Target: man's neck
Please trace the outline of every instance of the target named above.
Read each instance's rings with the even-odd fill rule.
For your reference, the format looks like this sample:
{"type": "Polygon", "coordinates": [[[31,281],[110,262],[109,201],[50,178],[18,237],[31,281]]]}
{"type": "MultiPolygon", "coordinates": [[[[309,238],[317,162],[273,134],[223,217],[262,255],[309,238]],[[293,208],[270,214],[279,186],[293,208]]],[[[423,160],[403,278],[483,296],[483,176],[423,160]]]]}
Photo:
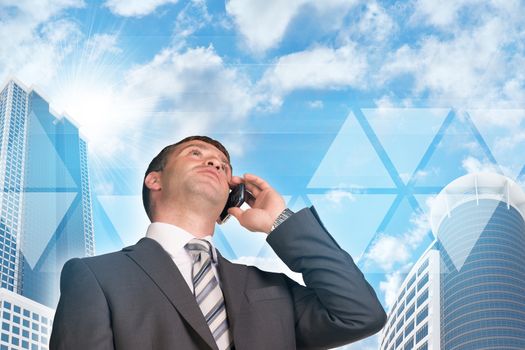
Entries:
{"type": "Polygon", "coordinates": [[[210,211],[203,210],[203,207],[198,210],[189,206],[180,206],[175,208],[160,210],[154,215],[153,220],[155,222],[161,222],[171,224],[180,227],[198,238],[213,235],[216,220],[210,215],[210,211]]]}

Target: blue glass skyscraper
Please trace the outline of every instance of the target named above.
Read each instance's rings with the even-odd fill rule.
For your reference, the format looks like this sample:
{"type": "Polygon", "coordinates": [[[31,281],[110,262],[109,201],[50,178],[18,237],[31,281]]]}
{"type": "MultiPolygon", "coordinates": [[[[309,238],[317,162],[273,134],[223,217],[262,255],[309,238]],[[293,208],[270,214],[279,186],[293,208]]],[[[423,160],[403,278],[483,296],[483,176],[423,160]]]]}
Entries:
{"type": "Polygon", "coordinates": [[[460,177],[446,186],[433,201],[431,216],[432,230],[437,238],[409,272],[399,291],[398,299],[389,313],[389,320],[382,334],[381,349],[390,350],[400,349],[433,350],[525,349],[525,193],[516,183],[504,176],[492,173],[477,173],[460,177]],[[430,260],[428,268],[436,272],[430,275],[430,287],[413,287],[415,281],[425,277],[423,267],[430,260]],[[419,330],[412,325],[415,318],[415,327],[420,326],[417,316],[413,316],[422,306],[424,311],[428,302],[428,310],[420,320],[428,323],[428,328],[423,324],[419,330]],[[421,303],[411,301],[422,296],[421,303]]]}
{"type": "Polygon", "coordinates": [[[57,306],[60,271],[65,261],[72,257],[94,255],[94,235],[86,143],[79,134],[78,127],[66,118],[57,118],[49,109],[49,103],[36,91],[25,88],[18,82],[10,80],[0,94],[0,180],[3,185],[1,196],[0,231],[0,265],[1,287],[17,293],[52,308],[57,306]]]}
{"type": "Polygon", "coordinates": [[[458,349],[525,349],[525,224],[523,212],[525,208],[525,195],[518,185],[506,177],[496,174],[481,173],[462,177],[449,184],[438,196],[433,216],[433,229],[437,234],[442,256],[441,269],[441,348],[449,350],[458,349]]]}

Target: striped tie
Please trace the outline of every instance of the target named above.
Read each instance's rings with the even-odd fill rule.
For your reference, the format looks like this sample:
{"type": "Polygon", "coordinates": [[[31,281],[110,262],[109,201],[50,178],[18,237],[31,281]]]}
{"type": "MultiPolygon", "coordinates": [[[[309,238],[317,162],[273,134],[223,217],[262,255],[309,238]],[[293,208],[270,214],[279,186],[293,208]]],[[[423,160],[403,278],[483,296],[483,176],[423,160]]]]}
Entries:
{"type": "Polygon", "coordinates": [[[208,241],[199,239],[193,239],[184,246],[191,256],[193,261],[192,272],[192,278],[196,300],[203,314],[215,340],[218,346],[219,350],[229,349],[233,348],[233,340],[229,329],[224,300],[222,292],[212,269],[211,252],[211,245],[208,241]]]}

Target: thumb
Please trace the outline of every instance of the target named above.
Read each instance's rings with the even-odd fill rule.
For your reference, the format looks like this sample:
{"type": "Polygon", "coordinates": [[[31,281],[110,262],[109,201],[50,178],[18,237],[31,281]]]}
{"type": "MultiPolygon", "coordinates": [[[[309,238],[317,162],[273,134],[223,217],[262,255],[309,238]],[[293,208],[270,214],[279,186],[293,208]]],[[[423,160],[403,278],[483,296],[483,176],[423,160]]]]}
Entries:
{"type": "Polygon", "coordinates": [[[239,221],[243,213],[243,210],[237,207],[233,207],[228,209],[228,213],[233,216],[239,221]]]}

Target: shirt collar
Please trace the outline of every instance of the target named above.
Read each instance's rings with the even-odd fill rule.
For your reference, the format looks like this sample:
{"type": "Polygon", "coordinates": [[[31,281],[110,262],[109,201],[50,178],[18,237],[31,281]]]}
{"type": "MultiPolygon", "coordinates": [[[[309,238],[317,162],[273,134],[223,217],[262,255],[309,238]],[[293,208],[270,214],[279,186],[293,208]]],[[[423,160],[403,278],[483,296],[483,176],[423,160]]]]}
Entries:
{"type": "MultiPolygon", "coordinates": [[[[160,222],[154,222],[149,225],[146,233],[146,237],[153,239],[159,243],[168,254],[172,257],[180,254],[181,250],[184,250],[184,246],[192,239],[197,238],[194,235],[179,227],[174,225],[160,222]]],[[[201,238],[211,243],[212,262],[217,262],[217,253],[212,240],[212,236],[210,235],[201,238]]]]}

